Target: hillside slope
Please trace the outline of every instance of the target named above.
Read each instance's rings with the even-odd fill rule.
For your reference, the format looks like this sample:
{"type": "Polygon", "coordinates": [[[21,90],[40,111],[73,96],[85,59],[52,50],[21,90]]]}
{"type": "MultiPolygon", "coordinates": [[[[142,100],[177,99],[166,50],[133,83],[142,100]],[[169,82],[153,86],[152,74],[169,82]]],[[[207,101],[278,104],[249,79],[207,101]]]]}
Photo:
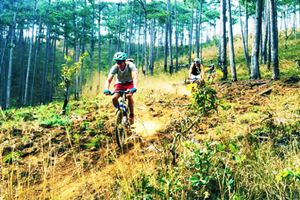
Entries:
{"type": "MultiPolygon", "coordinates": [[[[294,62],[297,51],[292,44],[299,47],[299,41],[288,41],[292,48],[287,51],[281,50],[281,81],[269,81],[270,73],[262,64],[263,80],[248,82],[244,65],[238,64],[239,83],[217,82],[209,86],[217,92],[218,112],[210,112],[206,115],[198,115],[191,104],[196,101],[186,85],[183,84],[187,72],[187,68],[173,76],[163,75],[151,77],[140,77],[138,91],[135,95],[136,121],[127,148],[122,151],[118,149],[113,134],[115,111],[108,96],[100,95],[79,101],[71,101],[67,116],[60,116],[62,103],[58,102],[47,105],[4,111],[0,110],[0,199],[171,199],[223,198],[258,199],[299,199],[300,155],[300,91],[300,70],[294,62]]],[[[204,52],[206,61],[213,60],[216,51],[213,47],[204,52]]],[[[239,48],[237,59],[241,61],[242,55],[239,48]]],[[[86,93],[96,93],[87,90],[86,93]]],[[[218,71],[217,76],[222,72],[218,71]]]]}
{"type": "MultiPolygon", "coordinates": [[[[137,121],[134,129],[135,135],[129,143],[128,148],[124,153],[117,149],[113,134],[114,110],[107,97],[101,96],[95,101],[86,101],[72,102],[68,117],[59,116],[61,105],[57,103],[46,106],[11,111],[2,113],[2,118],[6,120],[1,126],[1,176],[2,197],[6,199],[50,199],[99,199],[125,198],[132,191],[133,183],[141,174],[151,174],[163,166],[163,162],[170,158],[169,146],[172,142],[176,126],[188,118],[188,108],[192,98],[184,85],[180,81],[170,82],[161,82],[156,78],[156,85],[150,85],[142,83],[139,92],[136,96],[136,105],[137,121]]],[[[297,83],[281,82],[272,82],[265,80],[254,82],[245,81],[237,83],[214,84],[213,87],[217,90],[224,109],[203,119],[201,123],[195,125],[188,133],[190,138],[196,141],[225,139],[252,133],[271,114],[276,123],[289,124],[299,120],[300,114],[299,90],[300,86],[298,75],[297,83]],[[259,93],[271,88],[272,92],[268,95],[263,95],[259,93]]]]}

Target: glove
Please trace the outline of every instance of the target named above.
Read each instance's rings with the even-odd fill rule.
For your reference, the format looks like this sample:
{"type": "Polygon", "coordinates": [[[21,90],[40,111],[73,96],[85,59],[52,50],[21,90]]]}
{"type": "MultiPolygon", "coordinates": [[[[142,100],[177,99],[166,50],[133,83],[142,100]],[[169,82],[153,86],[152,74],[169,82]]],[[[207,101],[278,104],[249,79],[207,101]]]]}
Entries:
{"type": "Polygon", "coordinates": [[[110,95],[111,93],[111,91],[107,89],[106,89],[102,92],[106,95],[110,95]]]}
{"type": "Polygon", "coordinates": [[[131,88],[130,91],[130,93],[134,93],[138,90],[135,88],[131,88]]]}

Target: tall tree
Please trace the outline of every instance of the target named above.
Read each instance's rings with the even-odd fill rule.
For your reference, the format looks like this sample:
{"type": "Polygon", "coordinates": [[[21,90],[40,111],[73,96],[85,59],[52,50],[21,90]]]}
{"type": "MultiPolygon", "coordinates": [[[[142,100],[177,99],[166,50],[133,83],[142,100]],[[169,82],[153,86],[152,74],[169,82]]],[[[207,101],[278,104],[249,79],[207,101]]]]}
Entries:
{"type": "MultiPolygon", "coordinates": [[[[34,28],[35,24],[35,20],[32,20],[31,28],[32,32],[32,35],[30,41],[29,48],[29,52],[27,66],[26,75],[25,84],[24,97],[23,101],[23,105],[27,105],[28,101],[28,95],[29,79],[29,75],[31,67],[32,53],[33,45],[35,34],[34,28]]],[[[37,3],[37,1],[35,0],[34,3],[33,14],[33,18],[35,15],[37,3]]]]}
{"type": "Polygon", "coordinates": [[[174,1],[174,6],[175,22],[175,71],[177,72],[179,69],[178,56],[179,58],[178,47],[178,24],[177,9],[177,0],[174,1]]]}
{"type": "MultiPolygon", "coordinates": [[[[250,64],[248,48],[248,33],[246,35],[246,31],[248,32],[248,27],[247,29],[245,24],[245,30],[244,32],[244,28],[242,20],[241,6],[239,2],[239,18],[241,31],[243,46],[243,50],[246,63],[247,68],[249,72],[250,75],[250,64]]],[[[247,10],[247,7],[246,5],[246,9],[247,10]]],[[[245,20],[248,21],[248,20],[249,19],[245,20]]],[[[246,11],[246,13],[248,12],[246,11]]]]}
{"type": "Polygon", "coordinates": [[[220,19],[221,27],[221,33],[220,37],[221,45],[221,57],[220,55],[221,60],[223,76],[222,79],[225,80],[226,80],[228,75],[227,64],[227,60],[226,45],[227,41],[226,40],[226,0],[221,0],[221,7],[220,5],[221,11],[220,19]]]}
{"type": "MultiPolygon", "coordinates": [[[[51,27],[50,22],[47,22],[46,39],[45,55],[45,59],[43,72],[42,79],[41,88],[42,98],[42,102],[46,102],[47,101],[46,97],[47,98],[48,91],[47,84],[48,70],[49,66],[49,62],[50,46],[50,42],[51,38],[50,37],[51,27]]],[[[50,12],[50,10],[51,0],[48,0],[48,8],[45,14],[47,15],[45,17],[49,16],[50,12]]]]}
{"type": "Polygon", "coordinates": [[[194,22],[194,10],[192,10],[191,17],[191,22],[189,30],[189,54],[188,52],[189,58],[188,56],[189,65],[191,65],[192,59],[192,44],[193,38],[194,22]]]}
{"type": "Polygon", "coordinates": [[[233,81],[237,81],[236,68],[235,64],[235,60],[234,43],[233,32],[232,28],[232,24],[231,7],[231,1],[229,0],[227,0],[228,12],[229,31],[229,38],[230,54],[230,64],[232,79],[233,81]]]}
{"type": "Polygon", "coordinates": [[[151,19],[150,28],[151,32],[150,30],[150,40],[149,57],[149,65],[150,75],[153,75],[154,67],[154,50],[155,34],[155,19],[151,19]]]}
{"type": "Polygon", "coordinates": [[[167,64],[168,48],[168,36],[169,30],[168,21],[165,22],[165,26],[164,39],[165,39],[164,42],[164,72],[167,72],[167,64]]]}
{"type": "Polygon", "coordinates": [[[9,38],[10,38],[9,51],[9,59],[8,72],[7,76],[6,101],[5,108],[9,108],[10,107],[11,97],[11,92],[12,74],[13,56],[15,44],[14,43],[16,21],[17,9],[17,3],[15,0],[13,4],[14,9],[12,23],[10,27],[9,38]]]}
{"type": "Polygon", "coordinates": [[[172,74],[173,72],[173,65],[172,44],[172,9],[170,0],[167,0],[167,4],[168,16],[169,14],[168,19],[168,23],[169,29],[168,27],[169,35],[168,34],[169,41],[169,59],[170,63],[169,64],[169,73],[172,74]]]}
{"type": "Polygon", "coordinates": [[[270,12],[271,16],[270,20],[271,26],[270,25],[271,39],[271,60],[273,72],[273,79],[277,80],[278,79],[280,78],[279,69],[278,49],[278,37],[277,18],[277,5],[275,0],[270,0],[270,12]]]}
{"type": "Polygon", "coordinates": [[[147,7],[146,0],[139,0],[139,2],[142,8],[144,17],[144,46],[143,55],[144,53],[144,66],[142,67],[143,71],[148,72],[148,64],[147,43],[147,7]]]}
{"type": "Polygon", "coordinates": [[[252,50],[251,65],[251,73],[250,77],[252,80],[259,79],[261,78],[260,74],[259,65],[259,56],[260,46],[261,36],[262,18],[262,9],[263,1],[256,1],[256,11],[254,37],[252,50]]]}
{"type": "Polygon", "coordinates": [[[269,17],[269,2],[267,1],[265,1],[264,19],[264,29],[263,33],[264,33],[262,48],[262,53],[261,58],[262,56],[262,62],[265,64],[267,60],[267,47],[269,31],[269,26],[270,22],[269,17]]]}

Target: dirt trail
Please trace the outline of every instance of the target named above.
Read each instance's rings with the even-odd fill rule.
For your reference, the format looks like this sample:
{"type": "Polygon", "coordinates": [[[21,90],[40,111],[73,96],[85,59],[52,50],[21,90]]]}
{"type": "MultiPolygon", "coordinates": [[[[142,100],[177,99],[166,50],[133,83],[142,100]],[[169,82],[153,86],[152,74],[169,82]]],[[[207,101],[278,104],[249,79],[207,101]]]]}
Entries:
{"type": "Polygon", "coordinates": [[[164,129],[168,122],[171,118],[174,113],[174,107],[172,107],[174,99],[182,96],[186,96],[190,94],[186,89],[186,85],[174,81],[174,82],[158,82],[155,84],[151,84],[151,86],[141,87],[141,90],[145,92],[149,91],[153,94],[155,94],[154,97],[149,99],[145,102],[141,101],[137,101],[135,106],[136,112],[135,110],[137,116],[135,124],[132,129],[138,134],[144,138],[150,137],[156,134],[158,130],[164,129]],[[160,86],[156,87],[156,84],[160,86]]]}
{"type": "MultiPolygon", "coordinates": [[[[143,142],[143,146],[135,140],[133,146],[131,146],[128,151],[116,157],[113,163],[105,165],[97,170],[90,171],[82,177],[78,179],[70,179],[69,184],[67,183],[63,187],[60,183],[57,188],[59,192],[59,198],[64,199],[72,198],[75,196],[80,196],[84,190],[100,191],[102,192],[95,194],[101,198],[110,199],[116,179],[122,177],[122,180],[127,180],[129,181],[121,184],[129,184],[131,178],[147,168],[147,169],[154,165],[149,164],[153,161],[147,159],[154,153],[153,150],[149,150],[150,144],[146,141],[153,138],[161,130],[163,130],[174,115],[176,109],[171,104],[176,101],[178,88],[184,91],[185,87],[184,85],[178,86],[175,88],[170,84],[165,84],[158,90],[154,90],[150,91],[151,94],[155,93],[156,94],[146,99],[146,102],[136,101],[136,122],[133,127],[133,131],[140,136],[143,142]],[[173,87],[173,91],[169,89],[173,87]]],[[[149,88],[141,88],[145,93],[149,92],[149,88]]],[[[90,198],[96,198],[91,196],[90,196],[90,198]]],[[[85,196],[89,196],[86,193],[85,196]]]]}
{"type": "MultiPolygon", "coordinates": [[[[142,92],[135,94],[136,103],[135,107],[136,117],[135,123],[132,131],[138,135],[139,140],[134,139],[129,142],[129,148],[123,153],[118,150],[115,143],[114,138],[112,138],[112,143],[108,144],[104,149],[102,148],[94,152],[86,152],[74,155],[70,154],[60,161],[52,171],[58,171],[48,178],[51,180],[29,189],[22,194],[30,193],[34,195],[42,190],[46,187],[50,189],[51,198],[66,199],[94,199],[97,197],[101,199],[111,199],[114,192],[116,181],[122,177],[122,180],[128,180],[128,182],[123,184],[129,184],[132,177],[137,175],[141,172],[152,167],[155,168],[155,164],[151,165],[154,159],[151,159],[152,156],[158,156],[157,152],[151,148],[152,142],[158,139],[157,133],[165,129],[170,120],[180,113],[181,103],[188,99],[186,93],[184,85],[169,83],[157,82],[151,86],[147,85],[138,89],[142,92]],[[82,169],[86,162],[92,162],[92,168],[87,170],[82,169]],[[93,157],[100,158],[93,162],[93,157]],[[78,160],[76,166],[74,160],[78,160]]],[[[113,124],[114,111],[113,108],[109,108],[109,119],[112,121],[108,124],[113,124]]],[[[48,196],[41,193],[38,198],[44,198],[48,196]]]]}

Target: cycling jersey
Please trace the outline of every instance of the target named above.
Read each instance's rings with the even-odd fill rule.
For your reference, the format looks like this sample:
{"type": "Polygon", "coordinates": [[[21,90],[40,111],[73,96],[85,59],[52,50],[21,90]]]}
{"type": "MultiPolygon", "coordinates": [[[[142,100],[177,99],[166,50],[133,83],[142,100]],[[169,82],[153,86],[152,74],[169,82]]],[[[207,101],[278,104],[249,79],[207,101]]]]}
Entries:
{"type": "Polygon", "coordinates": [[[109,74],[115,76],[113,75],[117,75],[116,78],[116,84],[121,84],[128,83],[133,81],[132,75],[132,71],[133,72],[137,71],[136,65],[130,62],[126,62],[126,66],[125,66],[124,70],[121,70],[118,66],[117,64],[113,65],[111,69],[109,74]]]}
{"type": "Polygon", "coordinates": [[[195,76],[197,76],[201,74],[201,70],[200,66],[195,65],[197,64],[192,64],[193,66],[192,65],[192,70],[191,74],[195,76]]]}

